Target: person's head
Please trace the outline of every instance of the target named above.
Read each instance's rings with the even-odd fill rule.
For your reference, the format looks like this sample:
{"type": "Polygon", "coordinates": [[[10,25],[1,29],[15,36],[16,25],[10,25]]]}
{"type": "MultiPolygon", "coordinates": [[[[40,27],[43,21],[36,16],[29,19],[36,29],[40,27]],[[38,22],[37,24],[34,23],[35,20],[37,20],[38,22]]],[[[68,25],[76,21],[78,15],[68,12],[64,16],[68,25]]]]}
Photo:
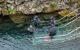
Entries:
{"type": "Polygon", "coordinates": [[[34,15],[34,19],[38,18],[37,14],[35,17],[34,15]]]}
{"type": "Polygon", "coordinates": [[[31,28],[34,26],[30,25],[30,29],[31,28]]]}
{"type": "Polygon", "coordinates": [[[50,18],[51,20],[55,20],[54,16],[51,16],[50,18]]]}
{"type": "Polygon", "coordinates": [[[32,29],[32,25],[31,24],[28,28],[29,31],[31,27],[32,29]]]}

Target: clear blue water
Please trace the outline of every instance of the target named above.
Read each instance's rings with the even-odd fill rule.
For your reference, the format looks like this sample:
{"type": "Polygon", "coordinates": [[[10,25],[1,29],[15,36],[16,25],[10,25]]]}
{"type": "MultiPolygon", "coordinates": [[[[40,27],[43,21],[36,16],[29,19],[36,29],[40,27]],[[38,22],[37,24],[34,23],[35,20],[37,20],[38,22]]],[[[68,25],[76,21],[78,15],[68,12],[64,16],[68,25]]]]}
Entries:
{"type": "MultiPolygon", "coordinates": [[[[35,39],[35,37],[41,37],[48,36],[48,27],[38,28],[37,29],[32,35],[28,34],[27,33],[26,29],[27,31],[27,25],[26,24],[22,27],[16,27],[16,24],[11,22],[7,23],[9,22],[4,22],[0,24],[0,49],[3,50],[27,50],[25,49],[29,50],[33,48],[33,45],[31,44],[36,43],[38,42],[35,41],[40,41],[38,43],[40,43],[41,41],[40,40],[42,39],[35,39]],[[34,41],[35,42],[33,42],[33,41],[34,41]]],[[[65,26],[63,25],[57,26],[56,25],[57,33],[56,36],[59,35],[67,34],[68,33],[74,29],[77,29],[75,28],[80,26],[78,23],[80,22],[80,18],[76,20],[67,26],[61,28],[57,28],[58,27],[65,26]],[[77,24],[79,25],[76,25],[77,24]]]]}

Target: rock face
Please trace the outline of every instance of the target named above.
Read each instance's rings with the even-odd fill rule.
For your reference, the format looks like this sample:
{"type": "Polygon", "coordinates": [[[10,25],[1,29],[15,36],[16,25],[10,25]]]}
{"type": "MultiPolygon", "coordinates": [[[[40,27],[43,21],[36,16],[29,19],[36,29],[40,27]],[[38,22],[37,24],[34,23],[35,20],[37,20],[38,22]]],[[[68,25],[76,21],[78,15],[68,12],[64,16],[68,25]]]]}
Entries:
{"type": "Polygon", "coordinates": [[[3,14],[14,14],[20,12],[18,13],[29,14],[27,15],[31,14],[42,13],[48,13],[53,12],[57,10],[68,8],[72,11],[78,7],[77,1],[79,0],[0,0],[0,12],[2,12],[3,14]],[[5,13],[4,13],[3,8],[5,9],[5,13]],[[70,8],[73,7],[72,9],[70,8]]]}
{"type": "MultiPolygon", "coordinates": [[[[38,13],[49,13],[54,12],[60,10],[62,10],[58,13],[63,16],[64,16],[68,14],[68,10],[70,12],[74,11],[76,9],[80,6],[80,1],[78,0],[0,0],[0,14],[7,15],[9,15],[11,20],[15,23],[20,24],[21,24],[25,23],[25,19],[27,18],[27,20],[29,16],[26,16],[25,18],[25,15],[35,14],[38,13]],[[21,14],[26,14],[24,15],[20,15],[21,14]],[[67,10],[67,11],[65,10],[66,8],[67,10]],[[64,11],[63,12],[63,10],[64,10],[64,11]],[[64,14],[64,12],[65,12],[65,13],[64,14]]],[[[74,13],[73,12],[73,14],[74,14],[74,13]]],[[[44,14],[44,16],[45,16],[45,15],[44,14]]],[[[71,16],[71,15],[70,14],[70,16],[71,16]]],[[[21,26],[22,25],[20,25],[20,26],[21,26]]]]}

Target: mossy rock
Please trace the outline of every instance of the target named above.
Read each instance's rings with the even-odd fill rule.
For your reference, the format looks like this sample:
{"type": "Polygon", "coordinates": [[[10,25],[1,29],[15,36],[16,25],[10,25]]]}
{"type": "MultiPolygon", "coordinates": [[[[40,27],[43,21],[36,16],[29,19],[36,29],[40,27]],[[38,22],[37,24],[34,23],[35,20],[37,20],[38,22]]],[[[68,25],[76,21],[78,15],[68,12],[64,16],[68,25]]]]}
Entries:
{"type": "Polygon", "coordinates": [[[62,16],[65,16],[69,14],[71,12],[69,10],[65,9],[61,11],[58,13],[62,16]]]}
{"type": "Polygon", "coordinates": [[[7,8],[9,9],[3,8],[1,8],[1,13],[4,15],[11,15],[16,14],[16,10],[15,9],[7,8]]]}
{"type": "Polygon", "coordinates": [[[72,14],[70,10],[65,9],[61,11],[60,10],[59,15],[60,15],[64,17],[66,16],[69,17],[77,15],[77,13],[76,12],[72,12],[72,14]],[[70,15],[70,13],[71,13],[71,14],[70,15]]]}
{"type": "Polygon", "coordinates": [[[3,2],[5,0],[0,0],[0,2],[3,2]]]}
{"type": "Polygon", "coordinates": [[[2,14],[5,15],[9,15],[9,11],[7,9],[3,8],[1,11],[2,14]]]}
{"type": "Polygon", "coordinates": [[[19,23],[24,23],[26,19],[26,16],[18,14],[14,14],[16,15],[10,15],[10,18],[13,22],[18,24],[19,23]]]}
{"type": "Polygon", "coordinates": [[[55,11],[56,10],[58,10],[58,7],[57,3],[52,2],[54,3],[50,4],[51,9],[55,11]]]}
{"type": "Polygon", "coordinates": [[[79,0],[68,0],[68,4],[70,5],[73,4],[79,0]]]}
{"type": "Polygon", "coordinates": [[[57,4],[53,2],[54,3],[52,3],[49,5],[44,6],[43,13],[47,13],[54,12],[57,10],[58,10],[58,8],[57,4]]]}
{"type": "Polygon", "coordinates": [[[5,4],[3,0],[2,1],[0,0],[0,6],[1,8],[5,6],[5,4]]]}
{"type": "Polygon", "coordinates": [[[8,8],[9,15],[10,14],[16,14],[16,9],[14,9],[8,8]]]}

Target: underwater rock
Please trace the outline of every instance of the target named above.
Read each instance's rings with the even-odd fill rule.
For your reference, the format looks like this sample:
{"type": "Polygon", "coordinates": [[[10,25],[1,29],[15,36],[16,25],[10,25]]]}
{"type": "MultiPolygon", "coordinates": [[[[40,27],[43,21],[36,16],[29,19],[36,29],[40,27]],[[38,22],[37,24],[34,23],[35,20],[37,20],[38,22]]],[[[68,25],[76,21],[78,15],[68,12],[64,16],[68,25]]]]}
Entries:
{"type": "Polygon", "coordinates": [[[16,24],[17,24],[18,27],[23,26],[26,20],[27,16],[21,15],[19,14],[15,15],[17,14],[14,15],[10,15],[10,19],[16,24]]]}

